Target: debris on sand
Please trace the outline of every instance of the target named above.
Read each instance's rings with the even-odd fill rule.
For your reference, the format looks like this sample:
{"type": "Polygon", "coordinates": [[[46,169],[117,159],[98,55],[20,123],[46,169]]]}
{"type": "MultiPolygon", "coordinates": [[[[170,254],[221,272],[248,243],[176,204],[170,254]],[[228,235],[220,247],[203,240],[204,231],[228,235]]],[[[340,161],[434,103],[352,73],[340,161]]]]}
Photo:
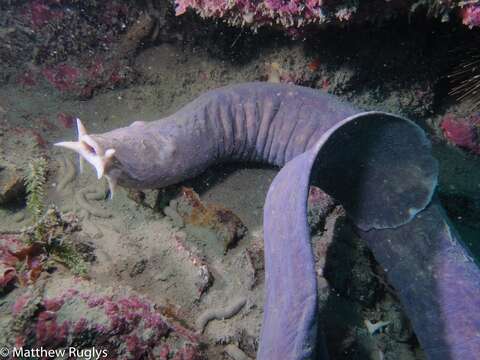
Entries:
{"type": "Polygon", "coordinates": [[[184,237],[180,233],[174,235],[175,248],[181,258],[186,258],[190,264],[197,271],[194,271],[195,275],[195,285],[197,289],[199,297],[201,297],[208,289],[212,284],[214,280],[213,276],[205,260],[194,250],[189,246],[187,244],[184,237]]]}

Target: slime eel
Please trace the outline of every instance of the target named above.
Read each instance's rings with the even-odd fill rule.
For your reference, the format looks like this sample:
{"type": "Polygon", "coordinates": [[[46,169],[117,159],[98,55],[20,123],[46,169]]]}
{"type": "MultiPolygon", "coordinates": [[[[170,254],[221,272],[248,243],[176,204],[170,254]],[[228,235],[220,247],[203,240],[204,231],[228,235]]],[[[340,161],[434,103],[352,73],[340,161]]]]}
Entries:
{"type": "Polygon", "coordinates": [[[310,183],[317,185],[340,202],[357,230],[387,274],[389,282],[394,286],[428,359],[480,359],[480,270],[465,249],[435,196],[439,164],[431,155],[431,145],[422,129],[408,119],[382,112],[363,112],[331,95],[303,87],[268,83],[246,83],[209,91],[166,118],[148,123],[140,122],[102,134],[89,134],[78,120],[78,141],[63,142],[56,144],[76,151],[96,168],[98,177],[106,176],[112,195],[117,185],[132,188],[159,188],[196,176],[213,164],[230,161],[261,162],[283,167],[275,178],[268,192],[264,210],[266,293],[263,322],[257,359],[267,360],[328,359],[318,319],[318,309],[316,276],[307,220],[307,198],[310,183]]]}

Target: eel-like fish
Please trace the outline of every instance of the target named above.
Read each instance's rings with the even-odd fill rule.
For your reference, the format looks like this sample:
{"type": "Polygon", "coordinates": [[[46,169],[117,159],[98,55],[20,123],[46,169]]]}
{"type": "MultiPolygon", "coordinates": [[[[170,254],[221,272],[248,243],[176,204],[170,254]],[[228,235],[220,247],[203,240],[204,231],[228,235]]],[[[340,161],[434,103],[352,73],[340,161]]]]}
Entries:
{"type": "Polygon", "coordinates": [[[56,143],[76,151],[95,167],[99,178],[106,176],[112,195],[117,185],[132,188],[161,188],[195,176],[213,164],[230,161],[263,162],[282,167],[269,189],[264,210],[266,293],[263,322],[257,358],[263,360],[328,358],[318,322],[317,286],[306,211],[309,184],[315,184],[341,202],[359,233],[371,248],[377,260],[386,271],[390,282],[397,290],[401,301],[428,359],[477,360],[480,353],[480,270],[464,248],[434,195],[438,176],[438,165],[431,153],[431,145],[422,129],[414,123],[401,117],[381,112],[363,112],[331,95],[315,90],[297,86],[263,83],[246,83],[209,91],[168,117],[148,123],[140,122],[102,134],[89,135],[78,120],[78,141],[56,143]]]}

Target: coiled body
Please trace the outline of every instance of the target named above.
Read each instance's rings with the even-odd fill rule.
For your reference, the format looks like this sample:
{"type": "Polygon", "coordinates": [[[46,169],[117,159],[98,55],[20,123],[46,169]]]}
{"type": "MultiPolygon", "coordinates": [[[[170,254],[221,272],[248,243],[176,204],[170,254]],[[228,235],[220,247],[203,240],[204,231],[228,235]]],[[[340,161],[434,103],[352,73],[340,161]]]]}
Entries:
{"type": "Polygon", "coordinates": [[[431,154],[430,144],[423,131],[410,121],[394,115],[377,112],[364,113],[330,95],[302,87],[262,83],[249,83],[209,91],[167,118],[148,123],[137,123],[102,134],[89,136],[89,160],[105,174],[111,183],[137,188],[159,188],[196,176],[214,163],[233,161],[256,161],[284,167],[275,179],[268,193],[264,213],[264,224],[266,271],[266,300],[258,358],[265,360],[326,358],[325,348],[318,336],[316,279],[306,214],[306,205],[309,185],[313,182],[341,202],[361,236],[368,242],[381,266],[388,269],[388,278],[396,288],[429,359],[474,359],[480,352],[480,272],[461,245],[438,203],[432,202],[437,180],[438,166],[431,154]],[[111,149],[108,162],[96,160],[97,153],[103,153],[103,149],[111,149]],[[428,258],[426,245],[431,250],[432,262],[428,258]],[[462,299],[455,299],[455,293],[463,294],[462,299]]]}

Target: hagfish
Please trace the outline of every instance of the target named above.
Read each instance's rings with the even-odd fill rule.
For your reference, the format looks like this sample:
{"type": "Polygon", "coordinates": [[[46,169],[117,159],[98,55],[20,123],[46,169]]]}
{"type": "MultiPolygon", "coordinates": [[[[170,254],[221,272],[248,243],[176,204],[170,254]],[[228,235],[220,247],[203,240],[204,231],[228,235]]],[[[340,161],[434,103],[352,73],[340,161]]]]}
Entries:
{"type": "Polygon", "coordinates": [[[431,154],[430,144],[423,130],[407,119],[381,112],[363,112],[331,95],[299,86],[263,83],[247,83],[209,91],[166,118],[151,122],[140,122],[102,134],[89,134],[78,120],[78,140],[56,144],[76,151],[96,168],[98,177],[107,177],[112,195],[118,185],[130,188],[161,188],[198,175],[211,165],[230,161],[261,162],[283,167],[275,178],[268,192],[264,210],[266,293],[258,359],[326,359],[328,355],[319,331],[316,277],[306,213],[309,184],[317,185],[341,202],[358,232],[370,247],[382,267],[388,269],[388,278],[397,289],[402,303],[429,359],[474,359],[480,352],[480,313],[477,308],[480,297],[480,271],[463,247],[434,196],[438,173],[438,164],[431,154]],[[436,249],[431,260],[424,247],[436,249]],[[463,299],[456,299],[456,294],[465,295],[463,299]],[[423,312],[433,301],[428,313],[423,312]],[[415,272],[408,271],[410,263],[415,272]]]}

